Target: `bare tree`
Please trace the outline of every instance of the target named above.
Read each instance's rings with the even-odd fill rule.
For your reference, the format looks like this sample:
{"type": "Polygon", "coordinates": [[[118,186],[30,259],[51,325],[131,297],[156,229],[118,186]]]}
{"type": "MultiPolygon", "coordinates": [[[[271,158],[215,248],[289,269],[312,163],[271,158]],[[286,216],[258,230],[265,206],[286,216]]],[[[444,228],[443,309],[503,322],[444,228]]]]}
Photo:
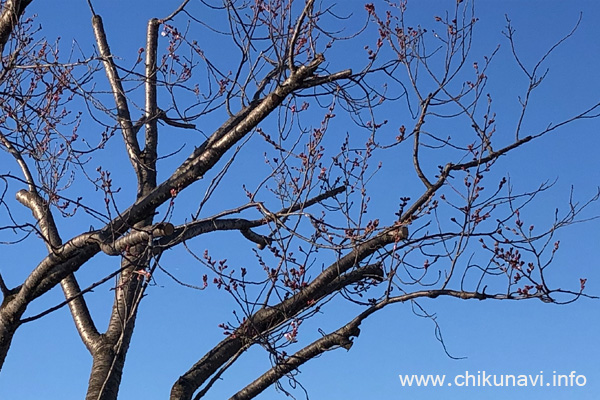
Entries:
{"type": "MultiPolygon", "coordinates": [[[[246,386],[233,391],[231,399],[252,399],[272,384],[285,392],[280,378],[294,379],[298,366],[333,348],[350,348],[363,320],[391,304],[443,296],[483,300],[537,299],[549,303],[570,302],[584,295],[585,280],[569,291],[550,284],[545,275],[559,246],[555,231],[574,222],[587,204],[571,203],[568,212],[549,222],[546,230],[528,225],[522,211],[549,187],[545,184],[526,193],[515,193],[509,180],[493,168],[499,159],[576,120],[596,117],[600,103],[536,132],[524,130],[531,94],[544,82],[544,64],[556,47],[552,47],[534,67],[525,66],[514,49],[514,58],[528,81],[514,132],[496,132],[495,110],[486,89],[488,68],[496,52],[475,63],[470,53],[476,20],[472,3],[458,1],[454,10],[435,20],[435,32],[406,23],[404,2],[397,6],[367,4],[362,12],[364,27],[347,32],[344,17],[328,2],[232,1],[196,4],[184,0],[170,15],[148,20],[146,41],[134,62],[110,50],[119,33],[106,32],[102,19],[89,2],[95,51],[74,45],[64,58],[61,44],[48,42],[25,12],[31,1],[3,1],[0,19],[0,48],[2,52],[0,141],[3,151],[2,194],[4,245],[29,247],[42,242],[48,254],[28,269],[27,278],[15,285],[0,279],[0,360],[3,364],[17,329],[68,305],[78,333],[93,359],[87,399],[116,399],[141,300],[157,275],[168,276],[180,285],[199,290],[214,285],[237,303],[236,321],[221,324],[226,337],[191,366],[182,366],[182,375],[172,386],[171,399],[197,399],[206,396],[214,383],[253,345],[264,348],[273,366],[246,386]],[[337,329],[312,339],[301,336],[299,326],[306,320],[319,317],[328,301],[353,302],[362,310],[337,329]],[[247,240],[249,246],[235,246],[256,268],[237,267],[199,247],[197,238],[219,230],[247,240]],[[86,303],[86,293],[102,285],[115,293],[107,329],[99,329],[86,303]],[[197,262],[203,277],[195,282],[183,281],[162,258],[172,247],[185,249],[197,262]],[[76,276],[96,257],[105,257],[114,267],[82,290],[76,276]],[[60,284],[66,300],[37,314],[25,314],[30,304],[60,284]],[[395,205],[393,209],[371,211],[371,196],[387,196],[395,205]],[[408,160],[412,169],[390,170],[382,160],[408,160]],[[382,174],[388,186],[383,194],[371,182],[382,174]],[[355,46],[356,57],[343,57],[337,47],[355,46]],[[129,162],[127,171],[115,157],[123,147],[129,162]],[[16,200],[32,212],[26,217],[10,197],[16,192],[16,200]],[[462,133],[451,136],[444,128],[449,122],[462,133]],[[298,341],[304,346],[290,355],[288,347],[298,341]],[[220,51],[206,43],[219,39],[220,51]]],[[[514,32],[508,21],[507,40],[514,47],[514,32]]]]}

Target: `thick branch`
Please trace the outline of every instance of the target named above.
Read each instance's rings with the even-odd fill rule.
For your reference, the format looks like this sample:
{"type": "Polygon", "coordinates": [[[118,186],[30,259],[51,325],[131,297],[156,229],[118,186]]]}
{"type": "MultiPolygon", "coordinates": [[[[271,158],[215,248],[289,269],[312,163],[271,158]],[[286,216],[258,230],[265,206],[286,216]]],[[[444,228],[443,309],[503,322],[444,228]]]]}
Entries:
{"type": "Polygon", "coordinates": [[[173,225],[168,223],[159,223],[149,227],[135,231],[126,236],[121,238],[114,242],[103,240],[99,232],[87,233],[73,238],[48,256],[39,264],[22,285],[17,288],[19,292],[15,299],[21,307],[25,307],[30,301],[46,292],[53,287],[70,273],[75,271],[101,250],[110,255],[120,255],[129,247],[148,242],[150,240],[173,232],[173,225]]]}
{"type": "MultiPolygon", "coordinates": [[[[246,135],[283,102],[288,95],[303,87],[304,81],[309,78],[325,59],[319,54],[310,64],[301,67],[284,82],[264,98],[253,103],[228,120],[174,172],[172,176],[133,205],[100,231],[81,235],[70,240],[45,258],[19,288],[19,292],[12,300],[11,309],[18,310],[16,315],[20,317],[30,301],[48,291],[69,274],[75,271],[104,247],[129,230],[133,224],[144,219],[153,214],[157,207],[172,198],[172,191],[182,190],[198,179],[218,162],[225,152],[246,135]]],[[[101,20],[94,16],[95,28],[100,28],[98,32],[101,44],[106,42],[102,40],[101,20]]],[[[104,57],[105,65],[114,66],[110,57],[104,57]]],[[[122,92],[116,91],[115,96],[124,96],[122,92]]],[[[110,55],[108,49],[104,48],[105,53],[110,55]]]]}
{"type": "Polygon", "coordinates": [[[174,234],[175,228],[171,223],[157,223],[157,224],[147,227],[132,231],[132,232],[118,239],[114,242],[109,244],[101,244],[102,251],[109,255],[119,255],[131,248],[140,244],[148,243],[155,238],[164,237],[169,237],[174,234]]]}
{"type": "Polygon", "coordinates": [[[440,296],[449,296],[464,299],[507,299],[506,295],[488,295],[484,293],[447,290],[425,290],[394,297],[383,301],[369,308],[360,314],[347,324],[333,332],[324,336],[308,345],[283,361],[277,364],[254,381],[231,397],[230,400],[249,400],[254,398],[263,391],[288,373],[296,369],[308,361],[329,350],[341,347],[349,351],[353,344],[352,337],[358,337],[360,333],[359,325],[369,316],[388,305],[398,302],[404,302],[418,298],[425,297],[434,298],[440,296]]]}
{"type": "Polygon", "coordinates": [[[273,307],[261,309],[237,329],[235,337],[227,338],[209,352],[174,384],[171,394],[171,400],[185,400],[190,399],[194,391],[198,388],[225,363],[232,357],[247,343],[252,341],[254,337],[261,335],[276,327],[290,318],[314,304],[326,296],[342,288],[348,283],[343,274],[371,255],[376,251],[391,243],[406,239],[408,235],[408,229],[403,226],[391,228],[366,241],[327,268],[302,291],[273,307]]]}
{"type": "MultiPolygon", "coordinates": [[[[65,298],[73,298],[69,305],[74,322],[85,346],[91,351],[99,339],[99,334],[96,328],[86,303],[82,296],[76,296],[81,290],[73,273],[69,273],[61,282],[61,286],[63,290],[65,298]]],[[[40,196],[36,191],[32,191],[20,190],[16,196],[18,201],[30,209],[34,217],[38,222],[39,227],[50,254],[53,254],[56,249],[63,245],[50,209],[48,205],[40,196]]],[[[40,272],[40,277],[44,276],[45,269],[38,266],[32,275],[36,274],[36,271],[40,272]]]]}
{"type": "Polygon", "coordinates": [[[301,365],[310,360],[327,351],[338,347],[342,347],[349,351],[353,343],[351,337],[358,337],[360,330],[358,327],[362,321],[354,319],[352,322],[337,330],[322,337],[294,354],[272,368],[243,389],[230,398],[230,400],[237,400],[252,399],[277,381],[286,374],[296,369],[301,365]]]}
{"type": "Polygon", "coordinates": [[[71,273],[61,281],[61,285],[66,300],[70,300],[68,304],[78,332],[85,346],[91,353],[101,337],[94,323],[86,303],[85,302],[83,296],[80,295],[81,291],[80,287],[73,273],[71,273]]]}
{"type": "Polygon", "coordinates": [[[258,248],[262,250],[263,249],[268,246],[272,244],[272,239],[266,236],[261,235],[254,232],[250,229],[242,229],[240,231],[245,238],[250,241],[256,243],[258,248]]]}
{"type": "Polygon", "coordinates": [[[201,177],[216,164],[225,153],[229,149],[245,136],[275,109],[279,106],[288,95],[301,87],[304,79],[312,75],[317,68],[325,59],[319,54],[315,60],[305,66],[301,67],[281,85],[276,88],[264,98],[249,105],[225,122],[203,145],[196,149],[180,167],[175,171],[171,177],[161,184],[149,194],[137,202],[103,230],[105,235],[119,235],[125,232],[131,225],[152,213],[158,206],[171,199],[173,191],[179,192],[201,177]]]}
{"type": "Polygon", "coordinates": [[[33,0],[7,0],[4,4],[0,16],[0,56],[1,56],[7,43],[11,33],[13,32],[14,28],[17,24],[20,17],[24,12],[26,8],[33,0]]]}
{"type": "MultiPolygon", "coordinates": [[[[254,220],[250,220],[238,218],[232,218],[230,219],[213,217],[191,222],[175,227],[173,233],[162,237],[154,243],[158,252],[176,245],[192,238],[209,232],[227,230],[239,230],[247,239],[256,243],[260,246],[264,246],[270,244],[270,238],[254,233],[249,229],[264,225],[269,221],[265,218],[254,220]]],[[[281,210],[272,214],[276,218],[281,218],[335,196],[345,191],[346,186],[340,186],[316,196],[306,201],[281,210]]]]}
{"type": "Polygon", "coordinates": [[[305,79],[301,87],[304,88],[309,88],[319,86],[339,80],[344,79],[350,78],[352,75],[352,70],[350,69],[345,70],[323,76],[315,76],[305,79]]]}
{"type": "Polygon", "coordinates": [[[145,144],[143,154],[143,161],[144,167],[142,171],[142,181],[138,183],[141,188],[140,192],[146,194],[156,187],[156,168],[158,137],[157,122],[156,116],[158,112],[157,101],[156,77],[157,69],[157,50],[159,21],[156,19],[151,19],[148,23],[146,41],[145,90],[145,117],[146,121],[145,126],[145,144]]]}
{"type": "MultiPolygon", "coordinates": [[[[146,287],[144,279],[135,272],[145,271],[150,262],[150,248],[155,235],[173,234],[173,225],[168,223],[152,225],[154,213],[149,213],[143,218],[134,222],[130,234],[117,239],[112,244],[115,254],[119,254],[125,249],[121,262],[121,271],[116,289],[110,320],[106,332],[102,335],[103,343],[91,350],[94,359],[86,398],[96,400],[107,399],[116,399],[126,355],[135,324],[138,307],[146,287]]],[[[131,121],[125,96],[111,58],[109,63],[105,62],[105,67],[115,94],[115,100],[119,113],[119,119],[132,164],[136,172],[138,184],[137,199],[144,198],[156,188],[156,168],[158,139],[157,122],[158,115],[156,83],[157,63],[157,44],[159,21],[155,19],[150,19],[147,26],[147,35],[145,73],[145,137],[144,150],[140,154],[135,130],[131,126],[131,121]]],[[[99,43],[105,40],[101,31],[95,35],[99,43]]],[[[106,57],[110,55],[108,49],[101,54],[106,57]]],[[[98,25],[97,33],[101,28],[101,19],[98,25]]]]}
{"type": "Polygon", "coordinates": [[[35,219],[38,223],[42,236],[48,248],[49,252],[52,252],[63,244],[58,233],[55,222],[49,208],[48,204],[41,198],[37,192],[33,191],[19,190],[16,195],[16,199],[25,206],[30,209],[35,219]]]}
{"type": "Polygon", "coordinates": [[[140,156],[140,149],[132,123],[126,96],[115,64],[108,44],[101,17],[95,14],[92,19],[93,28],[100,55],[102,58],[107,77],[112,90],[117,110],[117,118],[121,128],[128,155],[135,171],[139,174],[140,166],[139,158],[140,156]]]}

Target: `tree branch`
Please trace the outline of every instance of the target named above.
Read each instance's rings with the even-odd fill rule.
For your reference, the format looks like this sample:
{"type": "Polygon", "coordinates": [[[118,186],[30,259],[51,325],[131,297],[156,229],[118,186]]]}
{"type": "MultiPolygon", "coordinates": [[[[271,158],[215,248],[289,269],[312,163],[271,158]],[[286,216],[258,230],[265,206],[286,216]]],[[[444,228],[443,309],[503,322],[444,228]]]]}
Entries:
{"type": "Polygon", "coordinates": [[[323,76],[316,76],[310,77],[304,80],[301,87],[304,88],[309,88],[319,86],[324,84],[333,82],[338,80],[350,78],[352,75],[352,69],[347,69],[345,70],[323,76]]]}
{"type": "Polygon", "coordinates": [[[476,299],[480,300],[491,299],[507,299],[507,295],[488,295],[484,293],[447,290],[424,290],[403,295],[384,300],[362,312],[350,322],[333,332],[313,342],[274,366],[254,381],[231,397],[230,400],[247,400],[255,398],[256,396],[288,373],[296,369],[308,361],[327,351],[340,347],[350,350],[353,344],[352,337],[358,337],[360,333],[359,326],[366,318],[390,304],[412,300],[423,297],[435,298],[441,296],[449,296],[464,299],[476,299]]]}
{"type": "MultiPolygon", "coordinates": [[[[324,60],[323,55],[317,55],[313,61],[300,67],[268,95],[262,99],[252,103],[227,121],[199,148],[194,151],[188,158],[167,180],[147,194],[98,232],[82,234],[70,240],[50,253],[34,270],[18,288],[18,292],[11,298],[10,305],[3,314],[5,319],[18,320],[30,302],[45,293],[103,249],[110,252],[105,246],[121,236],[135,224],[153,214],[157,207],[172,198],[172,190],[180,191],[201,177],[218,162],[225,152],[246,135],[283,102],[286,97],[295,91],[303,88],[305,80],[309,79],[324,60]]],[[[113,93],[117,102],[126,142],[129,140],[128,151],[132,161],[137,160],[136,155],[140,153],[137,141],[131,142],[132,137],[126,135],[133,132],[125,98],[106,40],[100,17],[94,16],[92,21],[107,74],[113,88],[113,93]]],[[[7,331],[6,335],[13,336],[7,331]]]]}
{"type": "Polygon", "coordinates": [[[322,337],[276,365],[243,389],[238,392],[229,399],[232,400],[239,400],[252,399],[277,381],[286,374],[296,369],[301,365],[308,361],[329,350],[340,347],[350,350],[353,344],[351,337],[358,337],[360,330],[358,327],[362,321],[358,320],[353,320],[352,322],[333,332],[322,337]]]}
{"type": "Polygon", "coordinates": [[[122,269],[118,269],[118,270],[106,276],[100,280],[87,287],[87,288],[75,293],[69,297],[66,297],[65,300],[58,304],[30,317],[24,318],[20,321],[22,324],[31,322],[41,318],[67,305],[76,298],[81,296],[86,293],[90,292],[95,288],[108,281],[112,279],[117,275],[122,272],[122,269]]]}
{"type": "Polygon", "coordinates": [[[419,158],[420,140],[420,136],[422,127],[425,122],[425,117],[427,113],[431,100],[435,95],[432,93],[427,96],[427,98],[421,103],[421,110],[419,118],[414,128],[413,133],[414,137],[413,154],[413,164],[415,168],[416,172],[418,176],[426,187],[428,189],[432,187],[432,185],[423,172],[421,168],[419,158]]]}
{"type": "Polygon", "coordinates": [[[169,126],[186,129],[196,129],[196,125],[194,124],[182,122],[177,121],[170,118],[169,118],[163,110],[158,109],[158,113],[157,114],[159,119],[169,126]]]}
{"type": "Polygon", "coordinates": [[[31,172],[21,153],[15,148],[13,144],[4,134],[0,133],[0,141],[7,149],[10,154],[14,157],[22,172],[28,185],[30,192],[37,192],[35,181],[31,172]]]}
{"type": "MultiPolygon", "coordinates": [[[[254,233],[250,229],[264,225],[269,222],[265,218],[254,220],[235,218],[228,219],[224,218],[212,217],[191,222],[175,227],[172,234],[162,236],[155,244],[156,251],[163,251],[176,245],[192,238],[209,232],[225,230],[238,230],[249,240],[260,246],[265,246],[271,243],[271,239],[265,236],[254,233]]],[[[309,207],[322,201],[335,196],[345,191],[346,186],[340,186],[312,198],[306,201],[281,210],[272,214],[276,218],[284,217],[290,214],[309,207]]]]}
{"type": "MultiPolygon", "coordinates": [[[[70,273],[60,282],[66,299],[73,297],[69,303],[69,307],[78,332],[80,335],[84,344],[90,351],[96,344],[99,339],[99,334],[96,328],[84,298],[81,296],[74,297],[81,291],[73,273],[70,273]]],[[[44,201],[37,192],[33,191],[20,190],[16,196],[18,201],[30,209],[34,217],[38,222],[40,230],[49,252],[51,254],[58,248],[62,247],[62,240],[59,234],[49,206],[44,201]]],[[[38,270],[44,270],[38,266],[32,275],[38,270]]]]}
{"type": "Polygon", "coordinates": [[[92,24],[99,52],[102,59],[107,77],[112,90],[117,110],[117,120],[120,125],[129,158],[137,175],[140,175],[140,148],[134,130],[125,93],[115,64],[108,44],[101,17],[95,14],[92,18],[92,24]]]}
{"type": "Polygon", "coordinates": [[[304,21],[313,8],[314,0],[307,0],[304,8],[301,14],[298,18],[290,40],[288,44],[288,56],[287,54],[288,62],[288,67],[293,74],[296,69],[294,62],[295,49],[300,33],[302,29],[302,25],[304,21]]]}
{"type": "Polygon", "coordinates": [[[84,344],[90,353],[93,353],[93,350],[97,345],[100,339],[100,335],[94,323],[86,303],[83,297],[78,283],[73,273],[71,273],[61,281],[61,285],[66,300],[70,300],[68,303],[70,310],[78,332],[84,344]]]}
{"type": "Polygon", "coordinates": [[[300,292],[275,306],[261,309],[253,315],[235,331],[236,335],[225,339],[209,352],[176,382],[171,391],[171,400],[185,400],[190,399],[194,391],[198,388],[225,363],[232,357],[245,345],[250,342],[256,337],[265,333],[307,308],[311,307],[323,298],[349,284],[343,274],[376,251],[391,243],[404,240],[408,237],[408,229],[404,226],[388,228],[376,236],[358,245],[350,252],[327,268],[300,292]]]}
{"type": "Polygon", "coordinates": [[[146,194],[156,187],[156,168],[158,137],[157,121],[156,118],[159,112],[157,104],[157,90],[156,86],[157,82],[157,50],[159,21],[154,18],[148,21],[146,40],[145,90],[145,142],[144,149],[142,154],[143,168],[140,172],[141,180],[137,182],[140,188],[138,197],[146,194]]]}
{"type": "Polygon", "coordinates": [[[7,0],[4,4],[0,16],[0,56],[2,55],[6,44],[8,41],[10,36],[18,22],[19,18],[24,12],[26,8],[33,0],[7,0]]]}
{"type": "Polygon", "coordinates": [[[0,275],[0,292],[2,293],[3,297],[3,301],[5,301],[14,294],[14,290],[9,289],[6,284],[1,274],[0,275]]]}
{"type": "Polygon", "coordinates": [[[190,0],[184,0],[180,6],[167,17],[161,20],[160,22],[163,23],[168,21],[174,18],[174,17],[185,9],[185,7],[189,1],[190,0]]]}

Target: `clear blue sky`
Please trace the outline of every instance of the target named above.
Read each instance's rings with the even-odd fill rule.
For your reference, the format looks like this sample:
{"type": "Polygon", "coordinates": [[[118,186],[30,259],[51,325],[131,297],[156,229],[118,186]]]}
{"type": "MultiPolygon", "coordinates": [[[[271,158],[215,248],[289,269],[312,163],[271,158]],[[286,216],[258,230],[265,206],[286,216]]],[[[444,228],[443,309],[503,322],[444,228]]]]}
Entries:
{"type": "MultiPolygon", "coordinates": [[[[299,379],[314,399],[384,400],[541,398],[591,400],[600,397],[600,317],[598,300],[583,299],[568,306],[547,305],[535,300],[519,302],[467,301],[440,298],[420,302],[432,313],[436,313],[449,354],[465,359],[450,359],[436,340],[432,322],[415,316],[409,304],[392,306],[365,321],[351,351],[334,350],[302,366],[299,379]],[[552,373],[567,374],[574,371],[587,377],[586,387],[550,388],[402,388],[397,374],[463,374],[467,371],[503,374],[544,374],[544,382],[551,380],[552,373]]],[[[501,127],[510,132],[518,107],[517,96],[523,93],[524,83],[509,55],[508,43],[502,35],[507,13],[517,31],[519,50],[529,65],[543,55],[544,51],[572,28],[582,11],[582,23],[575,35],[556,52],[546,65],[551,69],[544,87],[536,95],[527,128],[539,129],[600,100],[600,24],[600,5],[594,1],[479,1],[476,6],[479,21],[472,56],[475,61],[502,44],[494,65],[488,73],[501,127]]],[[[212,288],[202,293],[180,287],[163,275],[157,275],[158,286],[151,288],[143,302],[127,360],[119,398],[167,399],[171,384],[223,336],[216,324],[231,319],[231,304],[220,299],[212,288]]],[[[66,308],[19,329],[0,377],[0,399],[83,399],[92,362],[77,334],[66,308]]],[[[599,184],[600,170],[598,120],[578,122],[517,152],[496,166],[515,177],[518,190],[533,189],[543,181],[557,179],[556,185],[526,216],[539,226],[552,218],[554,207],[565,208],[572,184],[578,199],[590,198],[599,184]]],[[[178,1],[95,1],[96,10],[104,19],[113,53],[131,62],[144,42],[146,20],[169,14],[178,1]]],[[[600,296],[600,274],[597,252],[600,242],[599,220],[567,228],[560,233],[561,246],[552,278],[575,290],[580,277],[588,279],[588,293],[600,296]]],[[[70,2],[67,7],[35,0],[28,11],[36,14],[49,39],[59,35],[68,44],[74,38],[88,51],[92,40],[89,11],[84,1],[70,2]]],[[[219,382],[210,398],[226,398],[270,365],[260,349],[253,349],[219,382]]],[[[0,269],[7,282],[14,285],[23,274],[16,265],[33,265],[42,257],[43,249],[32,248],[26,263],[21,261],[24,254],[7,251],[0,269]]],[[[410,1],[409,17],[426,28],[452,1],[410,1]]],[[[102,320],[109,316],[112,292],[104,285],[88,297],[94,313],[102,320]]],[[[248,264],[244,254],[227,254],[235,241],[222,245],[221,236],[203,238],[202,246],[211,248],[234,263],[248,264]]],[[[168,265],[183,276],[198,279],[198,272],[191,267],[193,261],[178,251],[167,256],[168,265]]],[[[303,329],[336,329],[355,308],[335,308],[329,317],[303,329]]],[[[114,259],[97,258],[84,268],[110,271],[117,266],[114,259]]],[[[39,311],[62,300],[60,290],[54,290],[32,308],[39,311]]],[[[342,5],[364,14],[361,1],[342,5]]],[[[259,399],[283,398],[270,388],[259,399]]],[[[92,282],[101,275],[86,272],[82,277],[92,282]]],[[[382,208],[387,200],[382,190],[380,202],[382,208]]],[[[586,215],[600,214],[599,206],[586,215]]]]}

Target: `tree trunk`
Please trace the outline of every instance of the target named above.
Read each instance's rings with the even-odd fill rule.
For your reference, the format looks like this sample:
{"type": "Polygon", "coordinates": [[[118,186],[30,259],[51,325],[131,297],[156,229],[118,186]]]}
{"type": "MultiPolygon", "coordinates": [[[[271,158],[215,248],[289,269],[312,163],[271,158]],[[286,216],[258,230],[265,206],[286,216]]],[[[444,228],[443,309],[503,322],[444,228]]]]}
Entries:
{"type": "Polygon", "coordinates": [[[116,400],[117,398],[121,380],[127,352],[130,342],[133,330],[133,324],[129,325],[121,337],[117,339],[116,343],[110,343],[104,335],[102,339],[103,344],[97,348],[94,354],[92,367],[90,375],[86,400],[116,400]]]}
{"type": "Polygon", "coordinates": [[[134,329],[137,312],[137,306],[143,291],[143,279],[129,270],[123,272],[115,289],[115,298],[112,315],[106,333],[102,335],[98,344],[92,349],[93,361],[86,400],[116,400],[126,357],[134,329]]]}

